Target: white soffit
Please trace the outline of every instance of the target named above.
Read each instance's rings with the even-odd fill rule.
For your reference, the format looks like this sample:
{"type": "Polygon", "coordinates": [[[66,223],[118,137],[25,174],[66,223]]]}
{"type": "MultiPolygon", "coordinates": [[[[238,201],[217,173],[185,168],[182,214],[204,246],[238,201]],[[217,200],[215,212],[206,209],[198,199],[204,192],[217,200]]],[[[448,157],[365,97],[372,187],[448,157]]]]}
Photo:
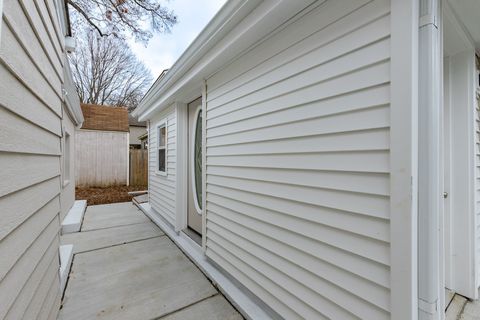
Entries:
{"type": "Polygon", "coordinates": [[[474,42],[477,49],[480,49],[480,0],[449,0],[448,3],[454,11],[456,16],[465,29],[469,34],[474,42]]]}

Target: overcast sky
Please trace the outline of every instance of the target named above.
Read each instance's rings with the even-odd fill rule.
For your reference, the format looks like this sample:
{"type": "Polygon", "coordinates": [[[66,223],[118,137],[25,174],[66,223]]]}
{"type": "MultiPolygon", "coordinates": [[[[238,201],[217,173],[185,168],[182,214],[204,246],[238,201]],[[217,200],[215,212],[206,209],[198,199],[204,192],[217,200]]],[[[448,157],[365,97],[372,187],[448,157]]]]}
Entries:
{"type": "Polygon", "coordinates": [[[131,48],[141,61],[142,60],[151,71],[155,80],[164,69],[170,68],[188,46],[218,11],[227,0],[171,0],[164,3],[169,7],[174,10],[178,18],[178,22],[172,29],[171,34],[160,34],[153,37],[149,42],[146,48],[144,44],[131,41],[131,48]]]}

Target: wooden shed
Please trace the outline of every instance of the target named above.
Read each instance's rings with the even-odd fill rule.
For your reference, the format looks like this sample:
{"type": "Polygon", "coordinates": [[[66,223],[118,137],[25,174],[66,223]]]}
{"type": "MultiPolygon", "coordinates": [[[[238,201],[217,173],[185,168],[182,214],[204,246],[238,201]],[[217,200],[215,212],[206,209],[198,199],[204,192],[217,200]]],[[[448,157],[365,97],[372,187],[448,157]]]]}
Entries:
{"type": "Polygon", "coordinates": [[[129,185],[128,165],[129,153],[129,129],[128,112],[126,108],[89,104],[82,104],[81,107],[85,120],[81,129],[76,131],[76,138],[75,151],[77,164],[76,169],[76,186],[94,186],[129,185]]]}

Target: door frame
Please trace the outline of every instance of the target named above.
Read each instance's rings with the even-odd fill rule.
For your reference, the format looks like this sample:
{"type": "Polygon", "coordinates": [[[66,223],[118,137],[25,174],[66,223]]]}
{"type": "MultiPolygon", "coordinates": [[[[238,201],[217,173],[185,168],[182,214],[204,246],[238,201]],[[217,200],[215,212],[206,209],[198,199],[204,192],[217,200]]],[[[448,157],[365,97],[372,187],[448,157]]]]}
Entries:
{"type": "Polygon", "coordinates": [[[176,137],[176,160],[177,164],[176,177],[176,219],[175,230],[178,234],[188,227],[187,221],[188,209],[188,157],[189,153],[188,148],[188,103],[176,102],[175,107],[177,128],[176,137]]]}
{"type": "MultiPolygon", "coordinates": [[[[193,142],[192,145],[188,145],[189,158],[190,164],[189,169],[189,173],[194,173],[188,175],[191,177],[188,177],[192,186],[195,186],[195,191],[196,191],[195,170],[194,164],[195,156],[195,145],[193,142]]],[[[195,112],[195,118],[193,127],[191,129],[188,125],[187,131],[191,131],[188,135],[194,143],[196,136],[196,128],[198,120],[198,115],[203,110],[202,106],[204,102],[202,100],[202,104],[197,106],[195,112]],[[192,129],[194,130],[189,130],[192,129]]],[[[198,202],[197,192],[194,192],[191,189],[194,202],[195,209],[200,216],[203,212],[202,208],[199,207],[198,202]]],[[[202,170],[203,168],[203,153],[202,155],[202,170]]],[[[203,132],[203,126],[202,128],[202,134],[203,132]]],[[[203,145],[203,139],[202,141],[202,147],[203,145]]],[[[203,116],[202,121],[203,123],[203,116]]],[[[203,182],[202,185],[203,187],[203,182]]],[[[188,189],[187,192],[188,194],[188,189]]]]}
{"type": "MultiPolygon", "coordinates": [[[[206,209],[206,144],[206,118],[205,114],[206,106],[206,83],[204,82],[201,89],[201,93],[191,94],[183,102],[175,102],[175,107],[177,126],[176,147],[177,145],[176,156],[177,167],[176,176],[176,216],[175,231],[179,234],[188,227],[188,186],[190,178],[188,174],[189,170],[188,165],[189,167],[190,152],[188,144],[189,133],[188,122],[188,104],[196,100],[201,96],[202,98],[201,110],[203,111],[202,120],[202,206],[201,210],[202,222],[202,250],[205,254],[206,244],[206,209]]],[[[196,246],[198,244],[187,236],[196,246]]]]}

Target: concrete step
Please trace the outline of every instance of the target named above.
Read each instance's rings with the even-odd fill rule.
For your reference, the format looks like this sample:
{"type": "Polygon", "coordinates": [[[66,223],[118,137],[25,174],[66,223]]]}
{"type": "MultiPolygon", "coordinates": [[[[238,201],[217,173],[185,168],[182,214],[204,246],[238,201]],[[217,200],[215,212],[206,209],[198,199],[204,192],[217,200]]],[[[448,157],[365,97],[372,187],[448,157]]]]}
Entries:
{"type": "Polygon", "coordinates": [[[77,200],[67,214],[63,221],[61,225],[61,230],[62,234],[66,234],[70,233],[79,232],[81,227],[82,222],[85,212],[87,204],[87,200],[77,200]]]}

